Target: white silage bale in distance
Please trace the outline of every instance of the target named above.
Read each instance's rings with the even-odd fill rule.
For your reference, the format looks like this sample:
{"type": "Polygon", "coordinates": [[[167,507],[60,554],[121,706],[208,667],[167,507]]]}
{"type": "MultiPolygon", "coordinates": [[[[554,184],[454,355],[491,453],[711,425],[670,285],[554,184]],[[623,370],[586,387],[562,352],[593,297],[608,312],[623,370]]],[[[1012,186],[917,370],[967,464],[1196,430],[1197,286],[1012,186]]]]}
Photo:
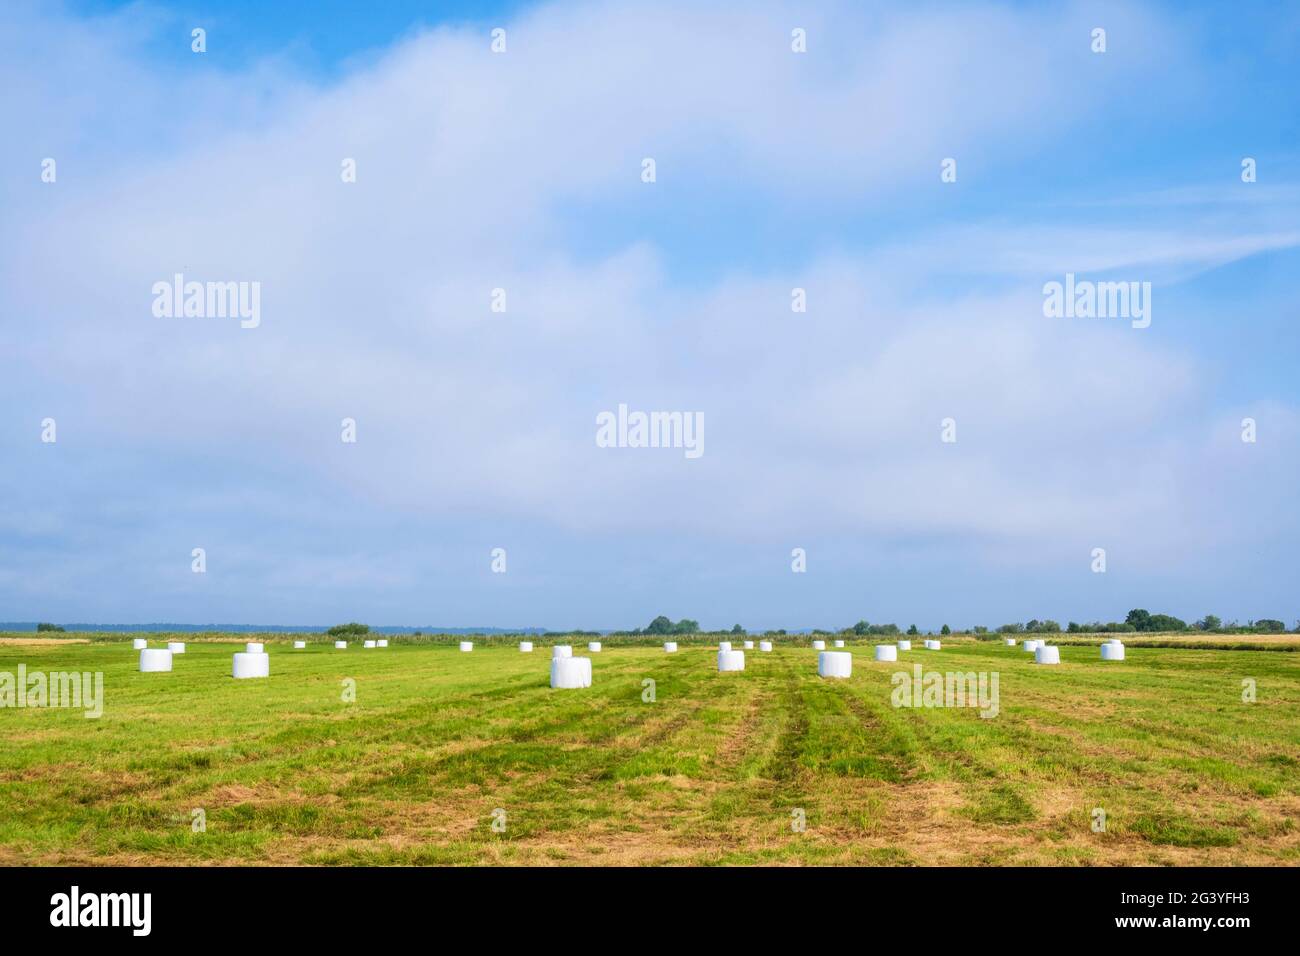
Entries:
{"type": "Polygon", "coordinates": [[[754,649],[754,641],[750,640],[743,641],[743,649],[750,650],[754,649]]]}
{"type": "Polygon", "coordinates": [[[377,639],[376,644],[378,648],[386,648],[390,645],[388,639],[377,639]]]}
{"type": "Polygon", "coordinates": [[[245,652],[233,654],[232,676],[237,679],[256,678],[264,678],[269,676],[269,655],[262,653],[253,653],[245,652]]]}
{"type": "Polygon", "coordinates": [[[852,655],[847,652],[824,651],[819,654],[818,665],[818,672],[821,677],[846,678],[851,677],[852,669],[852,655]]]}
{"type": "Polygon", "coordinates": [[[721,672],[732,671],[743,671],[745,664],[744,652],[739,650],[719,650],[718,655],[718,669],[721,672]]]}
{"type": "Polygon", "coordinates": [[[1040,641],[1027,639],[1022,642],[1022,647],[1025,652],[1035,652],[1041,643],[1040,641]]]}
{"type": "Polygon", "coordinates": [[[771,652],[773,648],[773,645],[771,641],[759,641],[759,648],[760,652],[771,652]]]}
{"type": "Polygon", "coordinates": [[[885,645],[876,645],[874,651],[874,659],[877,661],[897,661],[898,647],[895,645],[883,644],[885,645]]]}
{"type": "Polygon", "coordinates": [[[812,642],[813,649],[821,651],[825,649],[825,641],[819,639],[812,642]]]}
{"type": "Polygon", "coordinates": [[[1017,640],[1014,638],[1005,638],[1005,645],[1013,647],[1017,645],[1017,640]]]}
{"type": "Polygon", "coordinates": [[[142,650],[148,647],[147,640],[142,638],[135,638],[132,645],[134,650],[142,650]]]}
{"type": "Polygon", "coordinates": [[[678,648],[677,642],[673,642],[669,641],[664,643],[664,648],[665,652],[669,653],[673,653],[677,652],[678,648]]]}
{"type": "Polygon", "coordinates": [[[924,640],[924,648],[931,650],[941,650],[941,642],[937,640],[929,639],[924,640]]]}
{"type": "Polygon", "coordinates": [[[836,648],[841,648],[845,647],[845,641],[841,639],[835,639],[833,646],[836,648]]]}
{"type": "Polygon", "coordinates": [[[550,687],[560,689],[577,689],[591,686],[591,662],[589,658],[566,656],[568,657],[553,657],[551,662],[550,687]]]}
{"type": "Polygon", "coordinates": [[[721,641],[718,646],[720,651],[728,651],[732,650],[732,643],[729,641],[721,641]]]}
{"type": "Polygon", "coordinates": [[[340,640],[335,640],[334,645],[335,649],[346,649],[348,645],[346,641],[340,640]]]}
{"type": "Polygon", "coordinates": [[[572,657],[572,645],[555,645],[553,648],[553,658],[563,658],[572,657]]]}
{"type": "Polygon", "coordinates": [[[901,651],[911,651],[911,644],[910,640],[905,639],[901,639],[896,642],[897,648],[901,651]]]}
{"type": "Polygon", "coordinates": [[[246,643],[245,653],[264,653],[264,647],[263,643],[257,642],[246,643]]]}
{"type": "Polygon", "coordinates": [[[597,641],[593,642],[588,642],[588,649],[590,653],[599,653],[602,649],[602,643],[597,641]]]}
{"type": "Polygon", "coordinates": [[[1037,664],[1060,664],[1059,648],[1055,646],[1049,646],[1045,644],[1039,644],[1035,651],[1035,660],[1037,664]]]}
{"type": "Polygon", "coordinates": [[[139,660],[139,672],[170,672],[172,668],[172,654],[169,650],[144,648],[140,651],[139,660]]]}
{"type": "Polygon", "coordinates": [[[179,654],[184,654],[186,649],[185,643],[181,642],[169,642],[166,649],[174,655],[179,654]]]}
{"type": "Polygon", "coordinates": [[[1104,661],[1121,661],[1125,660],[1125,648],[1123,644],[1117,641],[1103,643],[1100,648],[1101,659],[1104,661]]]}
{"type": "Polygon", "coordinates": [[[520,641],[519,648],[520,652],[525,653],[529,653],[533,652],[533,643],[529,641],[520,641]]]}
{"type": "Polygon", "coordinates": [[[376,640],[363,640],[363,648],[370,649],[376,648],[376,640]]]}
{"type": "Polygon", "coordinates": [[[306,646],[306,641],[301,640],[293,641],[293,649],[305,649],[307,645],[306,646]]]}
{"type": "Polygon", "coordinates": [[[460,652],[472,652],[474,644],[470,641],[462,641],[458,643],[460,652]]]}

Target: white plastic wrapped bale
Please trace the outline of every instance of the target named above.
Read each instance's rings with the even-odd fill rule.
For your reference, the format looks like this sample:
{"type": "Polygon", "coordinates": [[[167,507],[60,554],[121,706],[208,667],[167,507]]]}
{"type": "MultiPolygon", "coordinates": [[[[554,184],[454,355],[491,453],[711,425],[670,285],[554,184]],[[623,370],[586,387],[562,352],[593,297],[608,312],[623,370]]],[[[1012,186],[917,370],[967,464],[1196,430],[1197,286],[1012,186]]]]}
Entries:
{"type": "Polygon", "coordinates": [[[388,639],[377,639],[376,644],[378,648],[387,648],[389,644],[388,639]]]}
{"type": "Polygon", "coordinates": [[[153,649],[145,648],[140,651],[139,662],[139,672],[170,672],[172,668],[172,652],[164,649],[153,649]]]}
{"type": "Polygon", "coordinates": [[[666,653],[674,653],[678,651],[678,646],[676,642],[669,641],[664,643],[664,649],[666,653]]]}
{"type": "Polygon", "coordinates": [[[1016,638],[1005,638],[1005,645],[1012,647],[1016,646],[1017,642],[1016,638]]]}
{"type": "Polygon", "coordinates": [[[726,649],[718,651],[718,669],[721,672],[732,671],[743,671],[745,666],[744,651],[726,649]]]}
{"type": "Polygon", "coordinates": [[[841,639],[835,639],[833,646],[836,648],[845,648],[845,641],[841,639]]]}
{"type": "Polygon", "coordinates": [[[293,649],[306,649],[306,642],[301,640],[293,641],[293,649]]]}
{"type": "Polygon", "coordinates": [[[591,686],[591,662],[589,658],[566,656],[568,657],[553,657],[551,665],[550,687],[560,689],[572,689],[583,688],[591,686]]]}
{"type": "Polygon", "coordinates": [[[1055,646],[1049,646],[1045,644],[1040,644],[1035,650],[1035,660],[1037,664],[1060,664],[1059,648],[1055,646]]]}
{"type": "Polygon", "coordinates": [[[1027,639],[1022,642],[1022,647],[1025,652],[1035,652],[1042,642],[1027,639]]]}
{"type": "Polygon", "coordinates": [[[1125,660],[1125,648],[1123,644],[1118,641],[1109,641],[1101,645],[1100,649],[1101,659],[1104,661],[1121,661],[1125,660]]]}
{"type": "Polygon", "coordinates": [[[593,653],[597,653],[601,652],[602,646],[601,642],[588,642],[588,648],[589,652],[593,653]]]}
{"type": "Polygon", "coordinates": [[[463,641],[459,643],[459,650],[462,652],[472,652],[473,648],[473,643],[469,641],[463,641]]]}
{"type": "Polygon", "coordinates": [[[334,644],[335,649],[346,649],[348,645],[346,641],[340,640],[336,640],[334,644]]]}
{"type": "Polygon", "coordinates": [[[895,643],[899,651],[911,651],[911,640],[901,639],[895,643]]]}
{"type": "Polygon", "coordinates": [[[760,652],[771,652],[773,648],[773,645],[771,641],[759,641],[759,648],[760,652]]]}
{"type": "Polygon", "coordinates": [[[186,650],[185,643],[181,642],[169,642],[167,645],[167,650],[173,654],[184,654],[186,650]]]}
{"type": "Polygon", "coordinates": [[[363,648],[372,649],[376,648],[376,640],[363,640],[363,648]]]}
{"type": "Polygon", "coordinates": [[[147,640],[145,639],[137,638],[133,640],[133,649],[140,650],[147,648],[147,640]]]}
{"type": "Polygon", "coordinates": [[[553,648],[553,658],[565,658],[573,656],[571,645],[555,645],[553,648]]]}
{"type": "Polygon", "coordinates": [[[852,669],[852,655],[847,652],[824,651],[819,654],[818,667],[818,672],[821,677],[846,678],[851,677],[852,669]]]}
{"type": "Polygon", "coordinates": [[[924,642],[924,648],[931,650],[941,650],[941,643],[939,640],[927,639],[924,642]]]}
{"type": "Polygon", "coordinates": [[[269,655],[262,653],[244,653],[234,653],[233,660],[232,676],[237,679],[269,677],[269,655]]]}
{"type": "Polygon", "coordinates": [[[728,651],[732,650],[732,643],[728,641],[721,641],[718,646],[720,651],[728,651]]]}
{"type": "Polygon", "coordinates": [[[245,653],[264,653],[264,647],[263,643],[257,642],[248,642],[246,644],[245,653]]]}
{"type": "Polygon", "coordinates": [[[519,649],[521,653],[529,653],[533,652],[533,643],[529,641],[521,641],[519,645],[519,649]]]}
{"type": "Polygon", "coordinates": [[[743,649],[750,650],[754,649],[754,642],[751,640],[747,640],[743,642],[743,649]]]}
{"type": "Polygon", "coordinates": [[[825,640],[813,640],[812,645],[813,649],[821,651],[825,649],[825,640]]]}
{"type": "Polygon", "coordinates": [[[895,645],[881,644],[883,645],[876,645],[874,651],[874,659],[877,661],[897,661],[898,647],[895,645]]]}

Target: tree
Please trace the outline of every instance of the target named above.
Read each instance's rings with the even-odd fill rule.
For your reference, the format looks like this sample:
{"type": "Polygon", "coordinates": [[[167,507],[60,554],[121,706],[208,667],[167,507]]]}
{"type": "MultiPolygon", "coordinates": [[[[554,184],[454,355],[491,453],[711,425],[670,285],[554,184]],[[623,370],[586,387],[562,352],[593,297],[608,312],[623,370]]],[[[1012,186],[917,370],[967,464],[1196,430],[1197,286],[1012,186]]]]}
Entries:
{"type": "Polygon", "coordinates": [[[869,633],[870,629],[869,623],[865,620],[861,620],[853,626],[852,630],[854,634],[861,636],[869,633]]]}
{"type": "Polygon", "coordinates": [[[731,634],[742,635],[746,633],[740,624],[735,624],[732,629],[731,634]]]}
{"type": "Polygon", "coordinates": [[[1285,626],[1282,621],[1274,619],[1259,619],[1255,621],[1255,629],[1261,633],[1281,633],[1285,632],[1285,626]]]}
{"type": "Polygon", "coordinates": [[[37,624],[36,631],[39,632],[65,632],[65,628],[51,623],[42,622],[37,624]]]}
{"type": "Polygon", "coordinates": [[[943,635],[947,635],[951,634],[951,628],[946,624],[944,624],[941,629],[940,634],[943,635]]]}
{"type": "Polygon", "coordinates": [[[1146,630],[1151,632],[1162,631],[1182,631],[1187,629],[1187,623],[1171,615],[1161,614],[1155,614],[1148,617],[1146,630]]]}
{"type": "Polygon", "coordinates": [[[668,617],[661,615],[655,618],[645,629],[645,633],[650,634],[669,634],[673,633],[673,623],[668,617]]]}
{"type": "Polygon", "coordinates": [[[697,621],[690,619],[684,618],[675,623],[672,628],[672,633],[679,635],[690,634],[695,634],[700,632],[700,627],[697,621]]]}
{"type": "Polygon", "coordinates": [[[1126,617],[1125,623],[1132,625],[1138,631],[1143,631],[1150,630],[1150,621],[1151,615],[1146,609],[1132,609],[1126,617]]]}
{"type": "Polygon", "coordinates": [[[906,632],[909,636],[914,635],[918,635],[919,633],[917,626],[915,624],[911,624],[906,632]]]}

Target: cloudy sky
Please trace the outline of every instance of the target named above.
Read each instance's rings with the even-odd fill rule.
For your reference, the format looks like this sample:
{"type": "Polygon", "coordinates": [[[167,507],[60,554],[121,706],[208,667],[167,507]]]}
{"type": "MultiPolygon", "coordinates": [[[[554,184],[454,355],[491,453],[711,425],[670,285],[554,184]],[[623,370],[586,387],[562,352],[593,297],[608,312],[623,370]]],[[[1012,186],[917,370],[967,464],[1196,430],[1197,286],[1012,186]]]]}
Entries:
{"type": "Polygon", "coordinates": [[[962,626],[1038,618],[1119,620],[1134,605],[1187,617],[1297,619],[1300,313],[1300,10],[1293,5],[748,3],[348,4],[14,2],[0,10],[0,620],[631,627],[662,613],[717,627],[833,627],[860,620],[962,626]],[[702,414],[705,450],[597,447],[596,415],[619,406],[702,414]],[[1151,284],[1151,320],[1044,317],[1043,285],[1066,277],[1151,284]],[[260,282],[260,326],[222,317],[156,317],[152,286],[181,272],[189,281],[260,282]],[[807,312],[791,311],[791,289],[806,289],[807,312]],[[206,549],[207,573],[192,573],[193,548],[206,549]],[[807,572],[792,572],[792,548],[807,552],[807,572]],[[192,29],[206,30],[206,53],[192,53],[192,29]],[[492,549],[506,549],[506,573],[492,572],[492,549]],[[356,420],[356,443],[341,441],[342,419],[356,420]],[[506,290],[506,312],[491,311],[492,289],[506,290]],[[1242,442],[1242,419],[1255,419],[1257,441],[1242,442]],[[1253,158],[1258,181],[1242,182],[1242,159],[1253,158]]]}

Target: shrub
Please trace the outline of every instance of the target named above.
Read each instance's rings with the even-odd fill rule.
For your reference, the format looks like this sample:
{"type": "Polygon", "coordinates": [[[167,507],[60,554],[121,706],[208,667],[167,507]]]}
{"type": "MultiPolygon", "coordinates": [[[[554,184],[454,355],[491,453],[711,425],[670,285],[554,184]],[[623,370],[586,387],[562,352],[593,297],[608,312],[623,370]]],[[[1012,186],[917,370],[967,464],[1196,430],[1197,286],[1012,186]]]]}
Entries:
{"type": "Polygon", "coordinates": [[[356,622],[348,622],[350,623],[337,625],[328,629],[326,633],[330,636],[336,637],[355,636],[363,635],[369,633],[370,629],[368,625],[363,624],[356,622]]]}

